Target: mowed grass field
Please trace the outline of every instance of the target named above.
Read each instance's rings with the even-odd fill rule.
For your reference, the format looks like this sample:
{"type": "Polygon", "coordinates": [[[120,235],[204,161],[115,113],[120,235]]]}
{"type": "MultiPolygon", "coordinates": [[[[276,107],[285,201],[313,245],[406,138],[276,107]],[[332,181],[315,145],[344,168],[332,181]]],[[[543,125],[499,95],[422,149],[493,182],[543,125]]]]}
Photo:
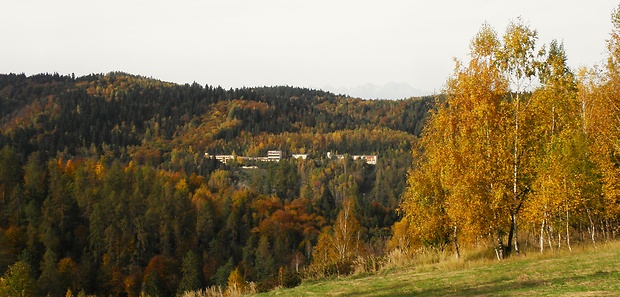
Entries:
{"type": "Polygon", "coordinates": [[[471,260],[444,260],[434,264],[385,268],[377,273],[351,276],[326,280],[306,281],[296,288],[271,291],[259,296],[620,296],[620,242],[573,247],[573,251],[551,252],[547,250],[544,255],[533,251],[501,261],[485,259],[471,260]]]}

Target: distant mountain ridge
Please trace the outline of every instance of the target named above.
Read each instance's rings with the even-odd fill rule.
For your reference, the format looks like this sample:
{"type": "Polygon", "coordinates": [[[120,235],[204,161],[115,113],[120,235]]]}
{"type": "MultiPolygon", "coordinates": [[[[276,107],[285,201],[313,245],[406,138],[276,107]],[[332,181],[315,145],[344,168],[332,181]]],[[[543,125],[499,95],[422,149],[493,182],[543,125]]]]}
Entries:
{"type": "MultiPolygon", "coordinates": [[[[178,148],[191,146],[193,151],[220,153],[236,152],[240,154],[259,155],[270,147],[292,153],[303,147],[306,152],[332,151],[337,152],[373,153],[391,149],[408,149],[409,139],[421,132],[432,97],[410,98],[400,101],[352,98],[318,90],[283,86],[235,89],[226,90],[220,87],[170,83],[120,72],[112,72],[107,74],[95,74],[81,77],[41,74],[28,77],[23,74],[0,74],[0,146],[10,145],[27,156],[34,151],[41,151],[53,156],[60,152],[76,155],[98,150],[125,152],[127,158],[165,155],[178,148]],[[328,138],[317,142],[317,134],[328,138]]],[[[152,163],[161,162],[158,156],[152,163]]]]}
{"type": "Polygon", "coordinates": [[[339,94],[346,94],[355,97],[366,99],[390,99],[392,100],[431,95],[432,92],[415,88],[406,83],[390,82],[384,85],[378,85],[370,83],[349,88],[345,87],[324,86],[322,89],[339,94]]]}

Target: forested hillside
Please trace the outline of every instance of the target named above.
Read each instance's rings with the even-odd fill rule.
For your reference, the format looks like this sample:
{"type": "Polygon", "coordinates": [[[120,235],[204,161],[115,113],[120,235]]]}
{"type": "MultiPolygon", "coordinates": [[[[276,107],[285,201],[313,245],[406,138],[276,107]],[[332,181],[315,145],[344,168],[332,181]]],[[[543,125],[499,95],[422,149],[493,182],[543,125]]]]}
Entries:
{"type": "MultiPolygon", "coordinates": [[[[274,87],[231,89],[197,85],[179,85],[122,73],[80,77],[44,74],[29,76],[14,74],[0,75],[0,275],[16,276],[20,267],[30,271],[31,290],[38,295],[64,296],[67,291],[101,295],[137,296],[141,293],[164,296],[214,285],[254,282],[261,291],[280,285],[291,286],[299,282],[301,270],[307,272],[320,236],[336,236],[331,227],[338,229],[343,215],[354,224],[355,247],[345,250],[369,257],[382,253],[392,225],[398,218],[395,211],[405,187],[406,171],[412,162],[410,146],[421,130],[432,98],[418,98],[396,101],[354,99],[321,91],[289,87],[274,87]],[[204,154],[231,154],[263,157],[269,149],[283,151],[283,161],[222,164],[204,154]],[[370,165],[348,155],[377,154],[378,164],[370,165]],[[350,156],[340,160],[327,158],[327,152],[350,156]],[[290,158],[295,153],[309,154],[306,160],[290,158]]],[[[353,263],[347,262],[334,267],[335,271],[347,272],[353,263]]]]}

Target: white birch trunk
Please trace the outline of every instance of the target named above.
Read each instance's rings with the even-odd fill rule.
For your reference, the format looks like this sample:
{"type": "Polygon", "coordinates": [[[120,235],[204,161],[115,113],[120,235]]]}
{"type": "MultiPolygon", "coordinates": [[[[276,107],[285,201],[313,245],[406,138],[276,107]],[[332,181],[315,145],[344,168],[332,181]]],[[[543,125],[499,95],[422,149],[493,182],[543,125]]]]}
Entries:
{"type": "Polygon", "coordinates": [[[566,241],[569,251],[573,252],[572,251],[572,249],[570,245],[570,241],[569,224],[569,212],[567,208],[566,215],[566,241]]]}
{"type": "Polygon", "coordinates": [[[540,232],[539,243],[540,249],[540,253],[543,253],[544,249],[544,235],[545,223],[545,219],[543,219],[542,222],[540,232]]]}

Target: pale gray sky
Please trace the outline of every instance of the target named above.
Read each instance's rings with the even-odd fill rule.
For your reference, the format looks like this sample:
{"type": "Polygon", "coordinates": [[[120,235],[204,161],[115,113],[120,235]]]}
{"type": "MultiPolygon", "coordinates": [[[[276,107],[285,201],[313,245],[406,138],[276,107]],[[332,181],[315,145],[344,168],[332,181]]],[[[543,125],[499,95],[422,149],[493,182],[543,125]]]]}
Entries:
{"type": "Polygon", "coordinates": [[[114,0],[102,1],[80,0],[0,0],[0,73],[23,72],[29,75],[44,72],[81,75],[114,71],[123,71],[179,83],[193,82],[230,87],[274,85],[288,85],[319,88],[327,86],[350,88],[371,83],[380,86],[393,82],[403,83],[428,92],[439,91],[453,70],[453,56],[465,60],[470,40],[486,21],[501,35],[510,21],[520,17],[540,34],[539,44],[548,43],[553,39],[563,40],[571,67],[591,66],[605,58],[605,42],[611,30],[610,14],[620,2],[605,0],[582,1],[538,0],[505,1],[501,0],[380,1],[326,0],[303,1],[283,0],[212,1],[114,0]]]}

